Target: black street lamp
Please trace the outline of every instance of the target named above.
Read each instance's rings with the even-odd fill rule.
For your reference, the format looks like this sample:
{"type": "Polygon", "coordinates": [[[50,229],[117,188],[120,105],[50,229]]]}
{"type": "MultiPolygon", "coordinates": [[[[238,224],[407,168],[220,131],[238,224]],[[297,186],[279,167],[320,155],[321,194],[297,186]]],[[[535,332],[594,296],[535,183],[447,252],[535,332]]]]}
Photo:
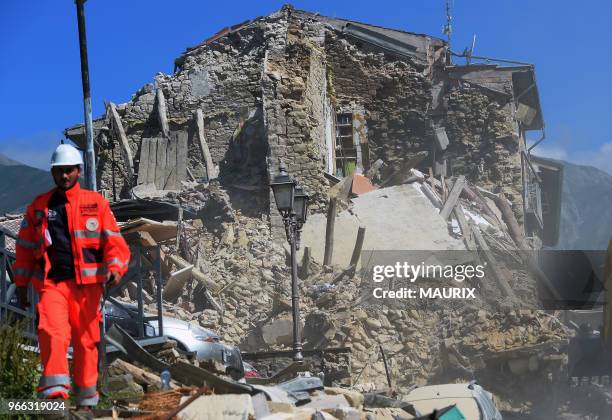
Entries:
{"type": "Polygon", "coordinates": [[[307,217],[309,196],[304,191],[302,187],[298,186],[294,179],[287,174],[285,167],[281,160],[279,167],[279,173],[270,184],[274,195],[277,207],[283,218],[288,242],[291,247],[291,277],[292,299],[293,341],[294,361],[299,362],[303,361],[299,319],[299,295],[297,269],[297,249],[299,248],[300,236],[302,227],[307,217]]]}

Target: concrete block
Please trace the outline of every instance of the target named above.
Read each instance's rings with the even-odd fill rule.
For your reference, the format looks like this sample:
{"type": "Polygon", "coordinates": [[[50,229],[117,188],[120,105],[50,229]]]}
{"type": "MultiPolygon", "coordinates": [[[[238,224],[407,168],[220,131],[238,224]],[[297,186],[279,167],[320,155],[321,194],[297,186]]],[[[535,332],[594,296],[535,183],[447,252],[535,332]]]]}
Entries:
{"type": "Polygon", "coordinates": [[[284,317],[272,321],[262,327],[262,335],[265,342],[269,345],[291,345],[293,336],[292,319],[289,317],[284,317]]]}
{"type": "Polygon", "coordinates": [[[324,393],[320,393],[322,394],[312,396],[311,401],[303,406],[309,408],[313,408],[319,410],[334,409],[344,407],[349,408],[350,405],[344,395],[329,395],[324,393]]]}
{"type": "Polygon", "coordinates": [[[361,393],[353,390],[335,387],[331,387],[329,388],[325,388],[325,392],[330,395],[343,395],[347,400],[350,406],[358,409],[362,409],[364,404],[364,395],[361,393]]]}
{"type": "Polygon", "coordinates": [[[233,394],[225,395],[205,395],[198,398],[177,414],[177,418],[183,420],[213,420],[217,419],[232,420],[242,420],[250,417],[255,418],[255,412],[252,401],[251,396],[243,394],[239,395],[233,394]]]}

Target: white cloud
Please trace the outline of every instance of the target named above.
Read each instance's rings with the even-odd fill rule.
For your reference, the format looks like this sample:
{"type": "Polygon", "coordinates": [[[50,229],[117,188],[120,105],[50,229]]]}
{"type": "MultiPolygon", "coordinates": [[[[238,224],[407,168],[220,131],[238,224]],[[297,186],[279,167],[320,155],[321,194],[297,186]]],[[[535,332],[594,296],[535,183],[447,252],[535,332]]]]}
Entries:
{"type": "Polygon", "coordinates": [[[540,145],[533,149],[534,154],[541,157],[562,160],[567,160],[568,153],[563,147],[540,145]]]}
{"type": "Polygon", "coordinates": [[[580,150],[571,152],[563,147],[554,145],[550,146],[546,145],[539,145],[531,151],[535,155],[555,159],[564,160],[573,163],[583,165],[593,166],[607,172],[612,175],[612,141],[605,143],[595,150],[580,150]]]}

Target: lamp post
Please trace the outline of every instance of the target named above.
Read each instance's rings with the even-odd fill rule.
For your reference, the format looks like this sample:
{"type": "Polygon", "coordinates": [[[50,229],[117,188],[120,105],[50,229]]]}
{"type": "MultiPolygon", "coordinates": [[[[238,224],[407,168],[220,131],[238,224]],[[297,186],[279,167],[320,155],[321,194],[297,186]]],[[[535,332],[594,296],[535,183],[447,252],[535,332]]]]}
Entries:
{"type": "Polygon", "coordinates": [[[281,160],[279,167],[279,173],[270,184],[272,189],[277,207],[283,218],[287,239],[291,247],[291,278],[292,300],[293,340],[294,361],[299,362],[303,361],[299,319],[299,295],[297,269],[297,249],[299,249],[300,236],[302,227],[305,222],[307,217],[309,197],[293,178],[289,176],[284,165],[281,160]]]}

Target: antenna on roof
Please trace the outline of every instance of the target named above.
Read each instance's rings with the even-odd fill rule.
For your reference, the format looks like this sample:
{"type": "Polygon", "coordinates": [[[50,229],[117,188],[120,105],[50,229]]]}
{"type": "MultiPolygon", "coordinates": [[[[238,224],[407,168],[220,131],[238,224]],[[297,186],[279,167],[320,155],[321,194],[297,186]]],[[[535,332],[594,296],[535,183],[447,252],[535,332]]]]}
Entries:
{"type": "Polygon", "coordinates": [[[454,2],[454,0],[446,0],[445,2],[446,18],[446,23],[443,27],[443,28],[442,32],[447,36],[447,40],[449,49],[450,50],[451,43],[452,29],[452,6],[454,2]]]}
{"type": "Polygon", "coordinates": [[[471,65],[471,59],[475,48],[476,40],[476,34],[474,34],[473,37],[472,43],[470,48],[465,48],[462,55],[466,58],[466,61],[467,65],[471,65]]]}

